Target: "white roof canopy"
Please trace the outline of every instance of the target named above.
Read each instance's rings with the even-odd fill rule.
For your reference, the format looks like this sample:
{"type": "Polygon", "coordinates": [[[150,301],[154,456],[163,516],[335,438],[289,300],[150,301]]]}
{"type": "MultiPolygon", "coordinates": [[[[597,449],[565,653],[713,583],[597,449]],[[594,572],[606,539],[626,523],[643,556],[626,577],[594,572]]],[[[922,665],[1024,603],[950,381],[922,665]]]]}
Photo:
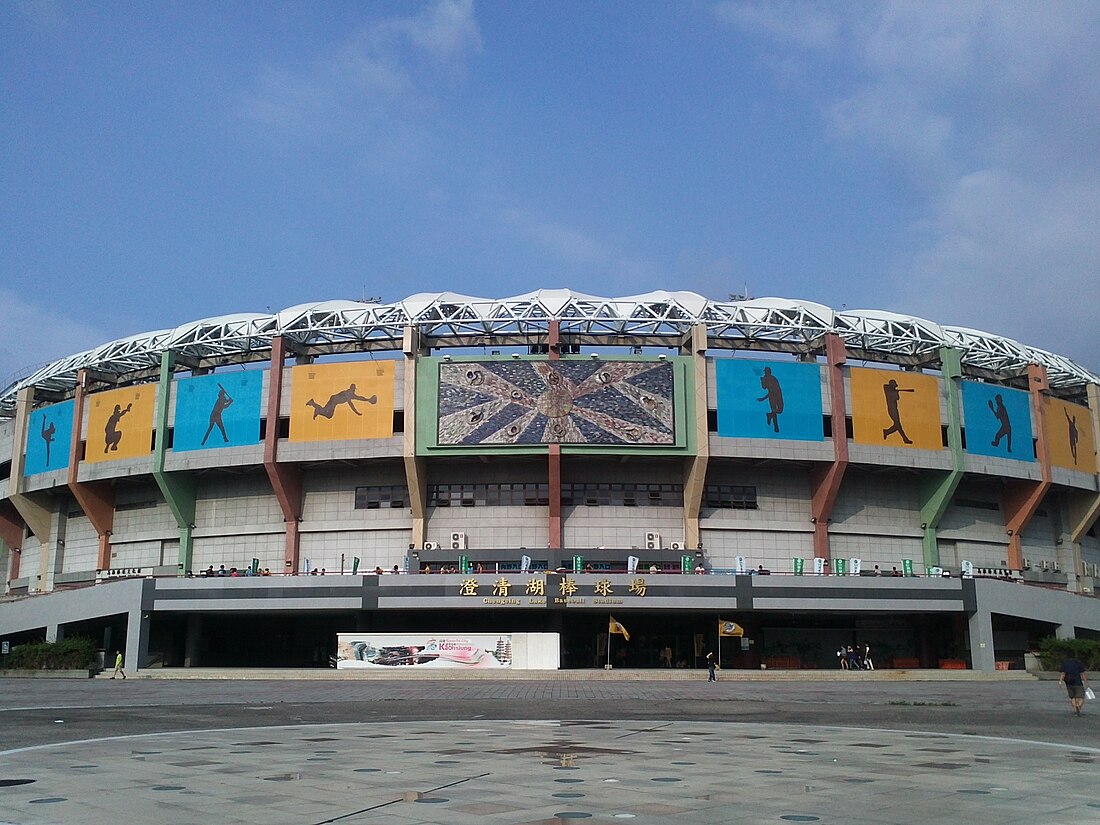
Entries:
{"type": "Polygon", "coordinates": [[[563,341],[592,346],[637,346],[678,347],[695,324],[706,324],[709,348],[816,355],[822,352],[826,333],[842,336],[852,358],[911,367],[938,368],[940,347],[959,349],[965,373],[994,381],[1017,382],[1031,363],[1045,366],[1052,387],[1070,394],[1079,394],[1087,383],[1100,383],[1100,379],[1069,359],[992,334],[877,310],[835,311],[820,304],[776,298],[715,302],[691,292],[659,291],[617,298],[598,297],[565,289],[543,289],[510,298],[490,299],[445,292],[416,294],[389,305],[340,300],[298,305],[273,314],[236,314],[195,321],[173,329],[135,335],[60,359],[13,383],[0,394],[0,415],[12,415],[18,390],[34,385],[43,397],[71,395],[80,369],[88,369],[98,383],[119,385],[147,381],[158,374],[163,353],[172,352],[177,370],[188,370],[268,360],[272,339],[281,335],[294,351],[314,355],[374,351],[401,351],[405,328],[416,327],[426,345],[435,348],[474,346],[521,346],[546,342],[550,320],[558,320],[563,341]]]}

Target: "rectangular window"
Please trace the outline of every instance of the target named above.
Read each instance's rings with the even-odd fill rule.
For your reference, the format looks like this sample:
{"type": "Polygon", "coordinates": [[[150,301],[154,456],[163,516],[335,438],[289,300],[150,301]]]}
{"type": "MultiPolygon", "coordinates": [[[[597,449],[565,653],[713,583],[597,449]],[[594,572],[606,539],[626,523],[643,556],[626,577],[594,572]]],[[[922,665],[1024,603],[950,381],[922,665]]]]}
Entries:
{"type": "Polygon", "coordinates": [[[374,485],[355,488],[355,509],[401,509],[406,507],[408,499],[407,488],[403,485],[374,485]]]}
{"type": "Polygon", "coordinates": [[[429,506],[442,507],[527,506],[549,506],[549,489],[547,484],[530,482],[525,483],[477,484],[449,484],[431,485],[428,490],[429,506]]]}
{"type": "Polygon", "coordinates": [[[731,509],[754,510],[758,509],[757,493],[755,485],[706,485],[704,489],[703,502],[704,507],[712,509],[731,509]]]}
{"type": "Polygon", "coordinates": [[[659,506],[681,506],[683,498],[683,485],[671,484],[595,483],[576,482],[562,485],[562,505],[567,506],[571,505],[598,506],[648,507],[659,506]]]}

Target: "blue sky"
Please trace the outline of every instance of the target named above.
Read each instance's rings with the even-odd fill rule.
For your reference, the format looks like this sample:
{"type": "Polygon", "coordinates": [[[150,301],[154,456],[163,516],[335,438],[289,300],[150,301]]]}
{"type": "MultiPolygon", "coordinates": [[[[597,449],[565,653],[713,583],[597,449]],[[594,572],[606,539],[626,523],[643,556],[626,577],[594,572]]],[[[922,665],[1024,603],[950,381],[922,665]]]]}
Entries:
{"type": "Polygon", "coordinates": [[[0,302],[0,386],[36,365],[113,339],[228,313],[276,310],[305,302],[376,295],[389,302],[426,290],[500,298],[551,286],[608,296],[681,288],[719,299],[744,291],[845,307],[882,309],[1001,334],[1066,355],[1100,373],[1100,49],[1100,4],[1086,3],[537,2],[89,3],[14,0],[0,5],[0,302]]]}

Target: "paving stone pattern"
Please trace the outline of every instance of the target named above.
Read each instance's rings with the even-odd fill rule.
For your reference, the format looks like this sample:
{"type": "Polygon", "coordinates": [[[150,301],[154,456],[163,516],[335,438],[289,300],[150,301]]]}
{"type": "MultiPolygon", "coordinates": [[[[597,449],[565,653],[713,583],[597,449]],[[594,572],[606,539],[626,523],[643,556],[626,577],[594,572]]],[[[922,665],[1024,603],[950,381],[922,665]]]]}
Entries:
{"type": "Polygon", "coordinates": [[[450,823],[556,823],[586,819],[604,822],[782,823],[791,822],[910,824],[1100,822],[1100,792],[1094,782],[1100,750],[943,733],[909,732],[808,725],[707,722],[552,720],[512,721],[419,721],[323,724],[130,736],[0,752],[0,822],[73,824],[80,823],[317,823],[450,823]]]}

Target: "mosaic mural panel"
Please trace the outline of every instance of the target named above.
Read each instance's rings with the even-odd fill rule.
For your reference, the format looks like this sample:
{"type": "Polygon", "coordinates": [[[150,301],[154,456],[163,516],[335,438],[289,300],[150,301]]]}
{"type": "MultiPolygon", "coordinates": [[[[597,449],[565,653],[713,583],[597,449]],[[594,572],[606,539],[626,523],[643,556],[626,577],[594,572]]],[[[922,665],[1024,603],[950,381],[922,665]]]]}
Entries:
{"type": "Polygon", "coordinates": [[[640,445],[667,446],[675,444],[674,417],[674,371],[671,362],[622,361],[537,361],[441,363],[440,367],[438,442],[440,446],[567,444],[640,445]]]}

